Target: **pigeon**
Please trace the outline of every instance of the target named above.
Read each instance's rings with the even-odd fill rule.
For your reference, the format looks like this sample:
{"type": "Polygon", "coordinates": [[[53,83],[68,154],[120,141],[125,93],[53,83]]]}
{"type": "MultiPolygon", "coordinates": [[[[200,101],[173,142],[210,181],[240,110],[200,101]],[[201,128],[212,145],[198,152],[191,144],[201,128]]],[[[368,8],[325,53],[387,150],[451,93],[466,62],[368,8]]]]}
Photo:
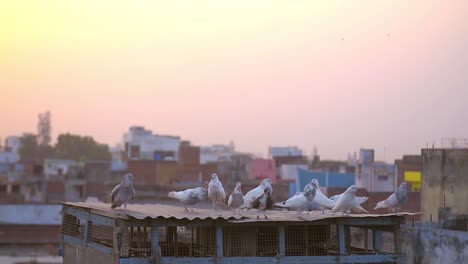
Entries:
{"type": "Polygon", "coordinates": [[[388,208],[396,213],[406,201],[407,199],[407,184],[406,182],[402,182],[396,191],[396,192],[391,195],[385,200],[377,203],[375,208],[373,209],[376,210],[382,208],[388,208]]]}
{"type": "Polygon", "coordinates": [[[269,217],[266,216],[266,209],[272,208],[273,202],[271,199],[270,189],[269,188],[265,188],[263,194],[258,197],[255,198],[249,205],[248,209],[252,208],[257,209],[257,219],[259,219],[259,212],[263,210],[264,217],[265,219],[269,217]]]}
{"type": "Polygon", "coordinates": [[[224,204],[226,194],[223,187],[221,182],[220,182],[216,173],[214,173],[208,186],[208,196],[211,201],[214,208],[214,209],[218,209],[220,205],[224,204]]]}
{"type": "Polygon", "coordinates": [[[311,184],[306,186],[306,187],[303,192],[295,195],[288,199],[288,200],[278,203],[275,204],[276,207],[287,208],[291,210],[296,210],[298,214],[299,219],[300,217],[300,213],[304,211],[308,211],[309,208],[316,195],[317,185],[314,183],[311,184]]]}
{"type": "Polygon", "coordinates": [[[317,186],[316,191],[315,197],[313,200],[315,203],[319,205],[322,209],[322,213],[324,213],[324,209],[327,208],[333,208],[335,205],[335,201],[334,201],[330,199],[322,193],[319,187],[319,183],[317,179],[312,179],[312,181],[308,184],[305,186],[304,190],[310,186],[311,184],[315,184],[317,186]]]}
{"type": "MultiPolygon", "coordinates": [[[[172,191],[168,193],[168,197],[176,199],[185,206],[185,210],[187,212],[189,211],[187,207],[187,205],[194,205],[206,199],[207,195],[207,191],[205,188],[201,187],[197,187],[197,188],[188,189],[183,191],[175,192],[177,191],[172,191]]],[[[192,211],[193,213],[193,209],[192,207],[192,211]]]]}
{"type": "MultiPolygon", "coordinates": [[[[358,196],[354,197],[357,199],[358,203],[359,204],[352,208],[350,210],[356,213],[370,213],[360,205],[368,200],[368,197],[356,197],[358,196]]],[[[329,198],[336,203],[343,194],[338,194],[340,195],[335,195],[331,197],[329,198]]]]}
{"type": "MultiPolygon", "coordinates": [[[[244,202],[244,196],[241,189],[241,183],[239,182],[237,182],[234,190],[230,196],[229,195],[228,203],[228,207],[229,207],[233,209],[233,214],[235,214],[235,209],[238,209],[244,202]]],[[[240,215],[240,210],[239,213],[240,215]]]]}
{"type": "Polygon", "coordinates": [[[365,197],[356,197],[355,195],[357,191],[357,189],[356,185],[352,185],[342,194],[341,194],[332,210],[335,211],[341,211],[342,213],[346,212],[348,213],[350,209],[352,209],[362,203],[362,200],[366,200],[369,198],[365,197]]]}
{"type": "Polygon", "coordinates": [[[124,205],[125,210],[126,209],[128,201],[131,199],[135,198],[135,190],[133,186],[133,180],[134,178],[132,174],[127,174],[122,177],[122,179],[121,183],[115,186],[112,191],[110,195],[112,205],[111,206],[112,209],[118,207],[120,207],[123,203],[124,205]]]}
{"type": "Polygon", "coordinates": [[[261,183],[255,188],[246,193],[244,197],[244,202],[241,208],[248,208],[251,202],[256,198],[260,196],[264,193],[264,189],[267,188],[269,189],[270,197],[273,191],[271,179],[267,178],[264,178],[261,183]]]}

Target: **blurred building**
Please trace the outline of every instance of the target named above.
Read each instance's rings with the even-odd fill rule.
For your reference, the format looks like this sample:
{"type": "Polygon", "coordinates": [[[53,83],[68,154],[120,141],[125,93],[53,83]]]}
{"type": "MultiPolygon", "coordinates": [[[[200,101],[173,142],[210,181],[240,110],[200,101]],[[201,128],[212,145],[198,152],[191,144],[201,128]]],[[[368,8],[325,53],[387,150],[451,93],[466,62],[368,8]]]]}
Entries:
{"type": "Polygon", "coordinates": [[[421,155],[405,155],[400,159],[395,160],[395,164],[397,172],[397,179],[396,186],[399,186],[401,182],[406,181],[409,185],[409,190],[416,191],[420,191],[422,182],[422,162],[421,155]]]}
{"type": "Polygon", "coordinates": [[[390,192],[395,190],[396,182],[396,172],[395,165],[382,162],[375,161],[375,154],[373,149],[360,149],[359,154],[359,159],[357,163],[356,172],[356,184],[358,188],[364,188],[371,192],[390,192]]]}
{"type": "Polygon", "coordinates": [[[437,221],[444,227],[467,231],[468,203],[468,149],[455,149],[422,149],[422,170],[421,207],[423,214],[423,220],[428,221],[437,221]]]}
{"type": "Polygon", "coordinates": [[[276,170],[275,161],[272,159],[255,158],[250,161],[250,171],[249,178],[254,179],[261,179],[268,178],[272,180],[274,182],[276,182],[277,178],[277,174],[276,170]]]}
{"type": "Polygon", "coordinates": [[[127,133],[125,133],[123,137],[124,149],[124,158],[127,160],[178,160],[179,155],[180,137],[176,136],[161,135],[153,134],[151,130],[148,130],[141,126],[132,126],[127,133]]]}
{"type": "Polygon", "coordinates": [[[209,146],[201,146],[200,149],[200,162],[201,164],[205,164],[215,162],[230,160],[230,158],[234,153],[235,155],[235,146],[233,142],[231,142],[227,145],[217,144],[209,146]]]}

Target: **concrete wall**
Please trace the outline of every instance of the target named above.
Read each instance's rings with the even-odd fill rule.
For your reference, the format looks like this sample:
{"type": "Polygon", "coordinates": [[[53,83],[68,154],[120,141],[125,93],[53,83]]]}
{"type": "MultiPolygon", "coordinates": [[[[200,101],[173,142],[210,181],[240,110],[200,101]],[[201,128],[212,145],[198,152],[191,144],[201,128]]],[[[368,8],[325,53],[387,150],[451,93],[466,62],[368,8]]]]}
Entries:
{"type": "Polygon", "coordinates": [[[432,218],[435,223],[438,219],[438,210],[442,207],[449,207],[452,214],[464,215],[468,214],[468,158],[468,149],[422,149],[422,156],[423,168],[422,172],[421,207],[423,213],[422,220],[429,221],[432,213],[432,218]]]}
{"type": "Polygon", "coordinates": [[[407,264],[434,264],[439,263],[443,264],[454,263],[468,263],[468,232],[455,231],[451,230],[428,228],[419,227],[413,228],[409,225],[401,226],[402,238],[402,250],[407,256],[407,264]]]}

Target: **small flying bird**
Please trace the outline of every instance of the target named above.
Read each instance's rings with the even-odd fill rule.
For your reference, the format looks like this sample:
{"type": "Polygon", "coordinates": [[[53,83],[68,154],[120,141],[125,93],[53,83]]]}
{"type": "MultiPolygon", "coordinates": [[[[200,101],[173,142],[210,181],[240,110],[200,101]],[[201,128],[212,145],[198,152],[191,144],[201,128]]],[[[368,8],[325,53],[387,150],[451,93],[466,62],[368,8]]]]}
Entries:
{"type": "MultiPolygon", "coordinates": [[[[239,209],[239,208],[244,202],[244,196],[241,189],[241,183],[239,182],[237,182],[234,190],[229,197],[228,202],[228,207],[232,208],[233,212],[234,215],[235,213],[235,209],[239,209]]],[[[240,209],[239,211],[239,216],[240,214],[240,209]]]]}
{"type": "Polygon", "coordinates": [[[403,205],[407,200],[407,184],[406,182],[402,182],[396,191],[385,200],[377,203],[375,208],[373,209],[376,210],[382,208],[387,208],[393,212],[397,212],[403,205]]]}
{"type": "Polygon", "coordinates": [[[123,203],[124,205],[124,209],[126,209],[128,201],[135,198],[135,190],[133,186],[133,182],[134,178],[132,174],[127,174],[122,177],[122,179],[121,183],[115,186],[112,191],[110,195],[112,206],[111,204],[111,208],[113,208],[120,207],[123,203]]]}
{"type": "MultiPolygon", "coordinates": [[[[194,205],[206,199],[207,195],[207,191],[205,188],[201,187],[197,187],[197,188],[188,189],[183,191],[172,191],[168,193],[168,197],[176,199],[181,203],[184,205],[186,213],[187,212],[189,211],[187,207],[187,205],[194,205]]],[[[193,213],[193,208],[191,210],[193,213]]]]}
{"type": "Polygon", "coordinates": [[[309,208],[316,195],[317,185],[316,186],[314,182],[309,185],[307,185],[303,192],[295,195],[288,199],[288,200],[278,203],[275,204],[276,207],[286,208],[297,211],[298,218],[301,218],[300,215],[303,211],[308,211],[309,208]]]}
{"type": "Polygon", "coordinates": [[[264,189],[267,188],[269,189],[271,195],[273,191],[271,179],[267,178],[264,178],[261,183],[255,188],[246,193],[244,197],[244,202],[242,206],[239,208],[248,208],[251,202],[256,198],[260,196],[264,193],[264,189]]]}
{"type": "Polygon", "coordinates": [[[317,179],[312,179],[310,183],[305,186],[304,191],[307,187],[308,188],[309,185],[314,184],[317,186],[316,191],[315,198],[314,196],[313,202],[317,203],[322,209],[322,213],[324,213],[325,208],[332,208],[335,206],[335,202],[326,196],[322,193],[319,187],[319,183],[317,179]]]}
{"type": "Polygon", "coordinates": [[[212,176],[208,186],[208,196],[212,203],[214,209],[218,209],[220,205],[223,205],[225,201],[226,195],[226,194],[223,187],[221,182],[220,182],[216,173],[215,172],[212,176]]]}
{"type": "Polygon", "coordinates": [[[269,217],[266,216],[266,210],[271,208],[273,204],[273,202],[270,195],[270,190],[269,188],[265,188],[263,194],[253,200],[250,204],[248,208],[249,209],[253,208],[258,210],[257,211],[257,219],[259,219],[259,215],[260,211],[263,211],[264,217],[265,219],[269,217]]]}
{"type": "Polygon", "coordinates": [[[344,216],[344,212],[348,213],[350,209],[354,208],[354,207],[358,206],[363,199],[361,198],[365,198],[367,201],[367,197],[359,197],[359,198],[355,196],[357,189],[356,185],[352,185],[342,194],[341,194],[335,205],[332,210],[335,211],[341,211],[344,216]]]}

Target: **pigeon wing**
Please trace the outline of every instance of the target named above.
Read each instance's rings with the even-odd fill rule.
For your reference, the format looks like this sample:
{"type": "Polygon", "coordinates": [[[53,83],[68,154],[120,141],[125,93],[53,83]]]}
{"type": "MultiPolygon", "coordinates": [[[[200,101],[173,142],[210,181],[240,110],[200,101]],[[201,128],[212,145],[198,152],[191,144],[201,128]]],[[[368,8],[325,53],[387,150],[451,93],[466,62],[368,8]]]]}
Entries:
{"type": "Polygon", "coordinates": [[[332,200],[325,196],[321,191],[317,191],[313,200],[315,202],[319,205],[328,208],[333,208],[335,205],[336,204],[335,201],[332,200]]]}
{"type": "Polygon", "coordinates": [[[118,193],[120,189],[120,184],[119,184],[115,186],[111,192],[110,196],[111,200],[112,203],[116,202],[115,201],[116,196],[118,193]]]}

